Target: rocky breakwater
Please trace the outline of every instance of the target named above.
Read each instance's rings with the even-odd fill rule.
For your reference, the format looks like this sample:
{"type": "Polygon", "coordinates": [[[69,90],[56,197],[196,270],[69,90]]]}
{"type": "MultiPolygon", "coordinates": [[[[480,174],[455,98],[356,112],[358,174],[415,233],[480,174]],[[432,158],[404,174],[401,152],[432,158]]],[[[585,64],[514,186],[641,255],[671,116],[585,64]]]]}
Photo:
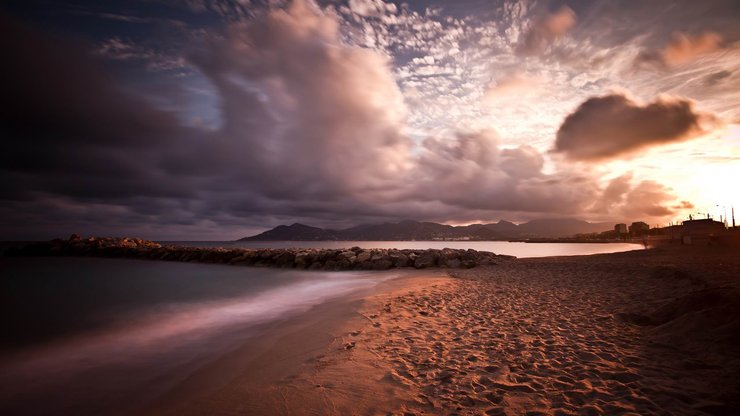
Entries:
{"type": "Polygon", "coordinates": [[[34,243],[5,251],[8,256],[82,256],[127,258],[190,262],[215,263],[263,267],[291,268],[313,270],[385,270],[393,268],[471,268],[481,265],[492,265],[515,257],[468,249],[428,249],[424,250],[404,249],[364,249],[357,247],[346,249],[278,249],[204,248],[163,245],[151,241],[134,238],[82,237],[73,234],[68,240],[57,239],[47,242],[34,243]]]}

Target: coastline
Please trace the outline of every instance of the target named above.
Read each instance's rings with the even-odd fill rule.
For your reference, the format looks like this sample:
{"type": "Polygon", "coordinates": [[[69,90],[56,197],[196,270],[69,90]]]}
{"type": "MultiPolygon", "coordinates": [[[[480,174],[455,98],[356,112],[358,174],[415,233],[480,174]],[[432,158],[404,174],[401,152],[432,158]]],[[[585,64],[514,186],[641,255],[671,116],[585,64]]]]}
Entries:
{"type": "Polygon", "coordinates": [[[520,415],[635,414],[715,415],[736,414],[740,408],[740,347],[740,259],[733,247],[686,247],[676,246],[607,254],[518,259],[470,269],[398,270],[400,277],[379,284],[374,289],[317,305],[302,314],[289,316],[257,327],[258,336],[200,366],[171,383],[164,393],[122,410],[120,414],[182,415],[215,414],[293,415],[398,414],[520,415]]]}
{"type": "Polygon", "coordinates": [[[369,293],[359,294],[347,299],[329,301],[316,306],[301,316],[292,316],[264,325],[256,331],[260,334],[247,343],[199,368],[176,386],[147,405],[137,410],[138,414],[149,415],[247,414],[253,415],[298,414],[373,414],[387,408],[397,407],[410,397],[389,385],[384,389],[377,389],[378,383],[386,376],[387,368],[356,344],[362,333],[374,327],[374,311],[390,298],[433,284],[443,284],[453,280],[441,271],[403,271],[398,278],[382,282],[369,293]]]}
{"type": "MultiPolygon", "coordinates": [[[[431,280],[420,277],[396,281],[396,286],[364,298],[336,315],[323,352],[312,355],[278,381],[246,376],[196,404],[183,405],[173,414],[196,414],[206,412],[300,415],[305,414],[426,414],[495,415],[642,414],[711,415],[734,414],[740,408],[738,331],[740,327],[739,262],[733,250],[669,248],[601,255],[524,259],[488,267],[450,271],[451,276],[431,280]]],[[[282,346],[290,351],[290,336],[282,346]]],[[[316,336],[316,327],[305,329],[316,336]]]]}

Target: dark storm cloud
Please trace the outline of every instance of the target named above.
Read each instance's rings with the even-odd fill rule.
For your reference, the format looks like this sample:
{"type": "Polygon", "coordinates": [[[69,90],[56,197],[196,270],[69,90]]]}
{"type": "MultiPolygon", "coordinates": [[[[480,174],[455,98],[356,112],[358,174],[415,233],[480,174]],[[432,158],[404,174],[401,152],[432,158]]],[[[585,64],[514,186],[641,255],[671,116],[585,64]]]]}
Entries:
{"type": "Polygon", "coordinates": [[[4,82],[2,129],[6,144],[0,165],[6,179],[0,189],[0,195],[10,201],[46,207],[73,223],[90,214],[87,207],[106,206],[110,225],[131,215],[149,223],[176,223],[179,210],[188,213],[183,220],[211,219],[223,223],[238,214],[257,218],[263,213],[298,216],[388,216],[380,205],[407,167],[410,141],[400,133],[404,109],[402,96],[392,78],[386,58],[362,49],[341,46],[335,22],[298,1],[287,11],[277,10],[252,25],[235,24],[225,36],[209,36],[209,43],[191,54],[194,63],[217,89],[221,102],[222,127],[214,132],[182,126],[172,114],[155,109],[121,91],[93,57],[83,51],[82,46],[60,41],[12,21],[2,25],[2,45],[7,59],[1,69],[4,82]]]}
{"type": "Polygon", "coordinates": [[[690,139],[706,133],[703,124],[714,121],[714,116],[698,111],[690,100],[671,97],[659,97],[655,101],[642,105],[624,94],[614,93],[609,95],[590,98],[583,103],[572,113],[565,118],[558,131],[554,150],[576,160],[600,160],[630,153],[642,148],[690,139]]]}
{"type": "Polygon", "coordinates": [[[270,178],[262,191],[288,198],[302,194],[348,195],[381,188],[403,171],[410,143],[407,138],[399,133],[404,114],[403,98],[391,75],[388,60],[366,49],[341,46],[337,26],[333,19],[319,15],[307,4],[296,2],[287,11],[277,10],[260,20],[232,26],[226,36],[213,38],[193,56],[193,61],[217,89],[221,98],[223,127],[218,137],[225,146],[243,145],[245,150],[240,156],[262,174],[270,178]]]}
{"type": "MultiPolygon", "coordinates": [[[[317,12],[312,5],[299,1],[284,9],[276,9],[248,22],[230,24],[226,31],[205,33],[191,49],[188,62],[214,87],[219,99],[219,128],[207,129],[185,126],[178,118],[126,93],[87,50],[96,49],[53,38],[5,18],[0,24],[0,44],[5,58],[0,66],[3,93],[0,119],[4,148],[0,160],[4,180],[0,185],[0,225],[5,236],[47,236],[69,232],[135,234],[151,237],[238,237],[253,229],[297,220],[318,225],[344,225],[406,218],[470,221],[515,213],[539,215],[585,213],[602,192],[597,177],[559,167],[554,173],[543,173],[544,156],[532,147],[501,148],[494,132],[453,133],[428,139],[416,148],[407,134],[406,107],[388,58],[369,50],[343,44],[335,18],[317,12]]],[[[624,207],[626,197],[611,209],[624,207]]]]}
{"type": "Polygon", "coordinates": [[[2,128],[5,144],[0,160],[2,169],[24,179],[24,174],[31,172],[45,172],[51,175],[79,175],[99,180],[120,175],[150,174],[142,168],[150,168],[157,158],[146,150],[155,146],[163,146],[180,132],[174,117],[169,114],[154,110],[131,99],[116,89],[112,80],[101,71],[94,60],[73,44],[60,42],[5,18],[0,25],[0,44],[5,58],[0,67],[0,79],[3,84],[2,115],[2,128]],[[119,153],[123,148],[137,157],[121,157],[119,153]]]}

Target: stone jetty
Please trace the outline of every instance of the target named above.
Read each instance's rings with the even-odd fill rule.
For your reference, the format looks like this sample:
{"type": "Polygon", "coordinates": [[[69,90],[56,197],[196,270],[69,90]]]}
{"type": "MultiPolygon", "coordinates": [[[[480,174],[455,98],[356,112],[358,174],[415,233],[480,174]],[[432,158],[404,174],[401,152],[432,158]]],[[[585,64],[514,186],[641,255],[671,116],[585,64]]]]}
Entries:
{"type": "Polygon", "coordinates": [[[56,239],[48,242],[31,243],[23,247],[8,249],[5,254],[9,256],[81,256],[144,259],[187,262],[212,263],[248,266],[314,270],[385,270],[395,268],[414,268],[418,269],[431,268],[471,268],[481,265],[492,265],[515,257],[468,249],[366,249],[355,247],[344,249],[304,248],[264,249],[187,247],[161,244],[146,240],[134,238],[87,237],[83,238],[75,234],[67,240],[56,239]]]}

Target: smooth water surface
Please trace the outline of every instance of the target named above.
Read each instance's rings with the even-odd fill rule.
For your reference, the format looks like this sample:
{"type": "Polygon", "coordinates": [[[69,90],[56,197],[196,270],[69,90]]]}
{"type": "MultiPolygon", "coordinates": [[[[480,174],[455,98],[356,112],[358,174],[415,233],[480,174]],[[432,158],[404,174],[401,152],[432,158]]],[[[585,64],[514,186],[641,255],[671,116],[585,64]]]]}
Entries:
{"type": "Polygon", "coordinates": [[[0,414],[107,414],[94,409],[113,409],[164,392],[200,365],[242,345],[257,334],[260,325],[297,316],[326,301],[351,298],[369,291],[379,283],[399,276],[399,272],[316,272],[238,267],[219,265],[116,259],[79,258],[0,258],[0,302],[3,336],[0,342],[0,414]]]}
{"type": "Polygon", "coordinates": [[[355,246],[363,248],[432,249],[452,248],[457,249],[471,249],[515,256],[519,258],[600,254],[641,249],[642,245],[629,243],[533,243],[498,241],[234,241],[216,242],[211,241],[207,242],[164,242],[168,244],[201,247],[230,247],[253,248],[290,248],[294,247],[307,248],[327,248],[332,249],[347,248],[355,246]]]}

